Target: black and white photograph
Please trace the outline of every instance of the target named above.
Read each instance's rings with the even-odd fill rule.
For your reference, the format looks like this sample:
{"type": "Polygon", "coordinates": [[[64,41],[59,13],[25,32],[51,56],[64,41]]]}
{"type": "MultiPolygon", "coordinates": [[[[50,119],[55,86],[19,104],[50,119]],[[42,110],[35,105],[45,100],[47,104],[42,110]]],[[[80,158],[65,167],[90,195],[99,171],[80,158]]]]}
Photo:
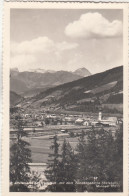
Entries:
{"type": "Polygon", "coordinates": [[[123,112],[123,104],[124,96],[123,85],[124,77],[123,40],[123,9],[98,8],[94,9],[84,8],[75,9],[67,8],[62,9],[56,8],[19,8],[10,8],[10,50],[9,85],[9,152],[9,192],[60,192],[109,193],[123,193],[123,133],[124,129],[123,112]]]}

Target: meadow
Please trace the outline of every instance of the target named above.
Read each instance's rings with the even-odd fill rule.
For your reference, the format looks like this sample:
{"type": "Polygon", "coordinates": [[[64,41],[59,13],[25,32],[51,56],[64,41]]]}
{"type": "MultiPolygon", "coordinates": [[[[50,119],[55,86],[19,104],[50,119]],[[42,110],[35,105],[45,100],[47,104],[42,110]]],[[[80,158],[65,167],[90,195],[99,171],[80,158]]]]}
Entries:
{"type": "MultiPolygon", "coordinates": [[[[52,152],[50,148],[51,145],[53,140],[48,138],[51,136],[47,136],[49,137],[31,137],[24,139],[30,143],[30,147],[32,160],[33,163],[47,163],[49,153],[52,152]]],[[[73,137],[75,138],[68,137],[67,133],[65,137],[65,135],[63,136],[58,137],[59,141],[57,142],[60,144],[60,148],[59,148],[61,151],[62,144],[64,140],[64,138],[68,141],[73,148],[74,149],[75,149],[78,142],[78,137],[73,137]]]]}

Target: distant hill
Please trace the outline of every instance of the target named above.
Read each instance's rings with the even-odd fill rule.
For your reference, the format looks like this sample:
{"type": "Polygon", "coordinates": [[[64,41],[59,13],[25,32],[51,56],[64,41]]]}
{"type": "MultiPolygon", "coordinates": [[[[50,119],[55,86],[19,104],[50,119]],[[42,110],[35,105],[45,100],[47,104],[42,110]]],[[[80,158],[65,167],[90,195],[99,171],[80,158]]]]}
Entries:
{"type": "MultiPolygon", "coordinates": [[[[104,107],[108,107],[104,104],[117,104],[118,108],[120,106],[118,105],[123,103],[123,66],[121,66],[106,71],[101,73],[96,74],[71,82],[54,87],[47,90],[30,99],[29,100],[30,107],[34,107],[38,108],[46,106],[50,107],[51,106],[55,106],[55,108],[61,108],[69,110],[81,110],[79,111],[85,110],[83,111],[93,110],[93,111],[104,105],[104,107]]],[[[26,106],[26,102],[23,102],[23,105],[26,106]]]]}
{"type": "Polygon", "coordinates": [[[31,71],[19,72],[18,69],[11,69],[10,74],[10,85],[11,91],[13,91],[19,94],[26,96],[32,96],[36,95],[37,91],[38,93],[40,92],[47,89],[47,88],[57,86],[61,84],[67,83],[81,78],[83,77],[81,71],[80,72],[81,74],[79,75],[79,71],[76,73],[66,71],[58,71],[54,72],[54,71],[40,69],[31,71]],[[29,94],[28,92],[29,90],[29,94]]]}
{"type": "Polygon", "coordinates": [[[14,106],[23,100],[23,97],[22,97],[14,92],[12,91],[10,91],[10,106],[14,106]]]}

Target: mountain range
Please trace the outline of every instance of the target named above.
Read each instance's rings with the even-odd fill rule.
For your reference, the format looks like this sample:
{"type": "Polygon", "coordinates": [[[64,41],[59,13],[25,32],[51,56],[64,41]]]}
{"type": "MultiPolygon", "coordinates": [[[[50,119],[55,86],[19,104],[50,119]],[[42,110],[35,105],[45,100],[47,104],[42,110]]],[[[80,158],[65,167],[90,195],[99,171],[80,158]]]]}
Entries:
{"type": "Polygon", "coordinates": [[[61,84],[67,83],[81,78],[84,77],[91,75],[91,73],[85,68],[81,68],[73,72],[63,71],[57,71],[40,69],[34,70],[34,69],[32,70],[21,72],[16,68],[10,70],[10,89],[16,93],[21,95],[25,97],[30,97],[35,95],[51,87],[57,86],[61,84]]]}
{"type": "Polygon", "coordinates": [[[93,111],[97,109],[98,110],[100,106],[105,108],[103,109],[108,110],[106,111],[110,110],[110,112],[114,112],[116,110],[122,112],[123,96],[123,66],[121,66],[109,70],[82,78],[75,81],[70,82],[51,88],[48,89],[36,95],[31,98],[26,99],[22,102],[22,106],[26,108],[28,107],[31,108],[37,108],[48,107],[48,108],[52,107],[56,109],[58,108],[62,108],[66,110],[85,111],[93,111]]]}

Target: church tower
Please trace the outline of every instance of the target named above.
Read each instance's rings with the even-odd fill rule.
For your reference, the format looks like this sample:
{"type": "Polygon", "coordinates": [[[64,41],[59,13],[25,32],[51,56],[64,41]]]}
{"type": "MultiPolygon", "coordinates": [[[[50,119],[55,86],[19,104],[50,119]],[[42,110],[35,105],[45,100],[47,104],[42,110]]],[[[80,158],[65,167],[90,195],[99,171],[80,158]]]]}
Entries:
{"type": "Polygon", "coordinates": [[[102,112],[100,110],[99,113],[98,120],[101,121],[102,119],[102,112]]]}

